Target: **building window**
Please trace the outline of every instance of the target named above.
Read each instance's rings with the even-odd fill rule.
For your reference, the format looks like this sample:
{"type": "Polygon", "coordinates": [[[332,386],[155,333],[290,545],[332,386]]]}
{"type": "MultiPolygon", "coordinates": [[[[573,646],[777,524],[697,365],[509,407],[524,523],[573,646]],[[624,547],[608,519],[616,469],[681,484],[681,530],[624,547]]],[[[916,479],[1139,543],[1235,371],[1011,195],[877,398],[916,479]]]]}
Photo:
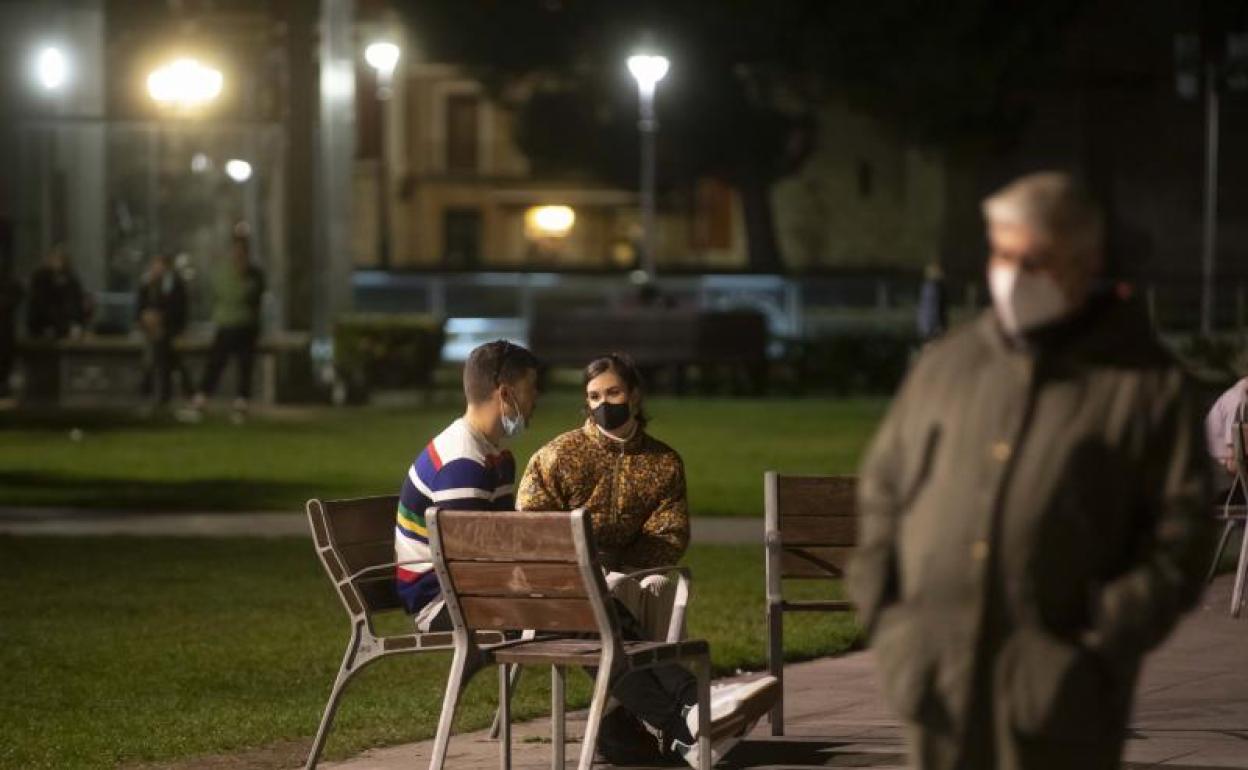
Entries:
{"type": "Polygon", "coordinates": [[[478,172],[479,152],[479,96],[472,94],[455,94],[448,96],[446,103],[446,170],[451,173],[474,173],[478,172]]]}
{"type": "Polygon", "coordinates": [[[860,159],[857,164],[857,186],[859,197],[863,199],[869,198],[872,196],[874,184],[874,171],[872,165],[867,161],[860,159]]]}
{"type": "Polygon", "coordinates": [[[445,210],[443,223],[444,241],[443,259],[446,267],[456,269],[471,269],[477,267],[481,260],[482,220],[480,211],[472,208],[453,208],[445,210]]]}

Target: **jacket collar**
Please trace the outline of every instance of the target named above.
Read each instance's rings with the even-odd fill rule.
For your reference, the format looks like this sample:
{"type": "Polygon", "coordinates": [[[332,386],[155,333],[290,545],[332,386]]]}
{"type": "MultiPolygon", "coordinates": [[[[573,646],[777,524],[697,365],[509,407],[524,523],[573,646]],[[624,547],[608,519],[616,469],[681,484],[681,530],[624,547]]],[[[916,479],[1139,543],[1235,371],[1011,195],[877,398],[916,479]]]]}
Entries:
{"type": "Polygon", "coordinates": [[[604,435],[591,418],[587,418],[582,427],[582,431],[592,444],[606,451],[631,454],[638,452],[644,442],[645,432],[643,428],[639,426],[632,436],[626,441],[616,441],[604,435]]]}
{"type": "Polygon", "coordinates": [[[983,312],[977,322],[980,333],[994,353],[1004,354],[1009,353],[1031,356],[1113,358],[1142,339],[1152,339],[1151,326],[1142,305],[1129,286],[1121,285],[1096,290],[1079,310],[1059,321],[1027,332],[1017,337],[1011,337],[1002,328],[994,310],[990,307],[983,312]]]}

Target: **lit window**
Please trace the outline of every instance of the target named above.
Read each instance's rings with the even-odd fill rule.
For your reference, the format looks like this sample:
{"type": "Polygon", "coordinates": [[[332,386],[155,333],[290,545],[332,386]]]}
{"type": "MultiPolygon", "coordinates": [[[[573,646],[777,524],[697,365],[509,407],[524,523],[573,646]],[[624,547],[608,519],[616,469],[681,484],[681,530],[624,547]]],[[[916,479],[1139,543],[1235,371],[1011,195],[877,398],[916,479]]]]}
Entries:
{"type": "Polygon", "coordinates": [[[533,240],[549,238],[562,238],[568,235],[575,222],[575,212],[571,207],[560,205],[535,206],[527,210],[525,217],[525,236],[533,240]]]}

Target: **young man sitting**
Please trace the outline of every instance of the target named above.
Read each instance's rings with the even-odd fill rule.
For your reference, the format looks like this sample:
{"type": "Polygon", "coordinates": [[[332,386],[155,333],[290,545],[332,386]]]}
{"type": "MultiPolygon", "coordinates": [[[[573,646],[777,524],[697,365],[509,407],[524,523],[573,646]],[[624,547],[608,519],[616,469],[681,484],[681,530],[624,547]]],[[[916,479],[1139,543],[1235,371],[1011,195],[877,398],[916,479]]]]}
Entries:
{"type": "Polygon", "coordinates": [[[516,436],[525,428],[536,406],[538,361],[528,349],[505,341],[494,341],[473,349],[464,367],[463,382],[467,411],[427,444],[409,468],[401,488],[395,531],[396,579],[398,593],[420,631],[451,630],[451,620],[443,602],[428,543],[425,514],[428,507],[474,510],[514,510],[515,461],[510,452],[500,447],[502,440],[516,436]]]}

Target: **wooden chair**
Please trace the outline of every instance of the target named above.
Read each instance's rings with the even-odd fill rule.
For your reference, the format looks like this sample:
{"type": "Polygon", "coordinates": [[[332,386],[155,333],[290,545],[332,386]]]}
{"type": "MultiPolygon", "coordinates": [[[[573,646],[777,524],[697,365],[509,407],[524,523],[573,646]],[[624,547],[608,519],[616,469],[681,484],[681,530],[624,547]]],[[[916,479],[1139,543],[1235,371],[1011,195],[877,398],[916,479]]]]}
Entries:
{"type": "Polygon", "coordinates": [[[773,735],[784,735],[783,654],[783,613],[788,612],[850,612],[854,608],[848,600],[785,600],[782,590],[783,579],[841,579],[856,541],[857,522],[855,514],[856,477],[847,476],[788,476],[769,471],[764,475],[767,618],[768,627],[767,650],[769,672],[779,681],[780,692],[769,718],[773,735]]]}
{"type": "MultiPolygon", "coordinates": [[[[435,565],[453,622],[455,651],[435,741],[431,770],[442,770],[456,709],[465,684],[478,669],[499,666],[500,760],[503,769],[510,768],[510,680],[506,672],[509,664],[552,666],[552,767],[563,770],[565,747],[564,690],[566,666],[596,666],[595,682],[578,768],[590,770],[599,727],[612,683],[629,671],[681,662],[693,663],[697,679],[699,725],[709,725],[710,646],[703,639],[668,642],[621,640],[617,616],[591,541],[588,515],[582,510],[570,512],[473,512],[430,508],[426,515],[435,565]],[[473,635],[479,631],[533,629],[537,635],[531,639],[511,641],[483,649],[473,635]]],[[[711,730],[701,730],[698,748],[701,768],[711,767],[711,730]]],[[[682,591],[688,591],[688,573],[681,568],[682,591]]],[[[667,572],[671,567],[637,573],[667,572]]]]}
{"type": "MultiPolygon", "coordinates": [[[[389,655],[435,651],[450,651],[454,646],[451,632],[379,635],[374,626],[374,618],[384,613],[404,611],[395,589],[394,530],[398,499],[396,495],[334,501],[308,500],[306,511],[317,553],[348,614],[353,629],[305,766],[315,768],[345,687],[354,675],[374,661],[389,655]]],[[[477,639],[477,645],[503,641],[502,634],[494,633],[477,639]]]]}

